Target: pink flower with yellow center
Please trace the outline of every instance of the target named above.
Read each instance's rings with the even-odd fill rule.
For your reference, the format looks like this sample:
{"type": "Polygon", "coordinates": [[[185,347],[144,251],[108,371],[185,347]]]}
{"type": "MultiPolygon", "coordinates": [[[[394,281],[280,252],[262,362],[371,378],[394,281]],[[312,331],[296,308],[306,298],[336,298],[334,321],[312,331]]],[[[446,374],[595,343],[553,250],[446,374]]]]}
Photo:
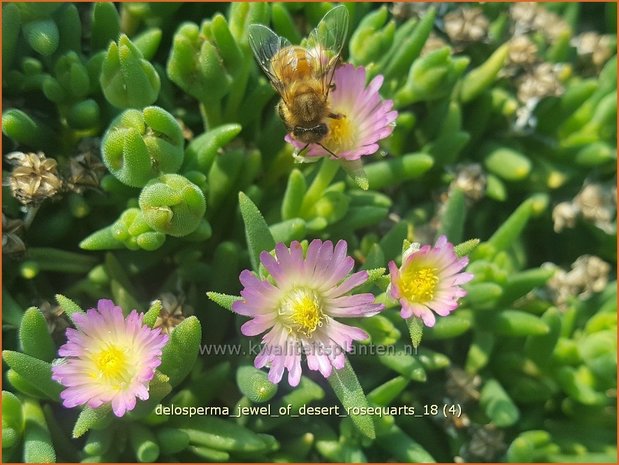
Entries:
{"type": "Polygon", "coordinates": [[[454,246],[448,242],[446,236],[440,236],[433,248],[430,244],[422,246],[414,245],[403,255],[402,266],[398,269],[394,261],[389,262],[389,267],[391,280],[390,293],[393,298],[398,300],[401,305],[401,315],[405,320],[414,317],[421,318],[425,325],[429,327],[434,326],[436,320],[435,313],[441,316],[446,316],[457,308],[459,298],[466,296],[466,291],[459,286],[473,279],[473,274],[460,271],[468,264],[468,257],[459,258],[454,251],[454,246]]]}
{"type": "Polygon", "coordinates": [[[149,383],[154,376],[155,370],[161,363],[162,350],[168,340],[168,336],[159,329],[154,330],[143,324],[143,315],[134,310],[125,318],[121,309],[110,300],[100,299],[96,309],[90,309],[86,312],[74,314],[72,318],[77,329],[70,328],[66,330],[67,342],[59,348],[59,356],[64,358],[55,360],[52,369],[52,378],[66,388],[61,394],[64,406],[69,408],[81,405],[87,405],[93,409],[110,402],[114,413],[119,418],[135,407],[137,398],[144,400],[149,398],[149,383]]]}
{"type": "Polygon", "coordinates": [[[261,338],[264,345],[254,362],[257,368],[270,366],[268,378],[272,383],[279,383],[288,369],[288,381],[291,386],[298,385],[301,375],[301,355],[305,352],[309,369],[319,371],[324,377],[329,377],[334,369],[342,369],[346,362],[344,353],[350,351],[354,340],[362,340],[368,337],[366,332],[358,328],[340,323],[334,318],[363,317],[372,316],[383,310],[384,306],[376,303],[373,295],[368,293],[349,295],[350,291],[364,283],[368,278],[367,271],[360,271],[350,275],[355,261],[347,255],[347,242],[339,241],[334,248],[331,241],[324,242],[317,239],[309,244],[305,256],[300,242],[293,241],[288,249],[282,242],[276,245],[274,256],[267,252],[261,252],[260,261],[271,276],[262,280],[249,270],[244,270],[239,277],[244,288],[241,292],[243,299],[233,303],[232,311],[252,318],[241,327],[241,332],[247,336],[253,336],[269,331],[261,338]]]}
{"type": "MultiPolygon", "coordinates": [[[[328,95],[331,112],[342,116],[338,119],[328,118],[325,121],[328,127],[328,133],[320,143],[339,159],[348,160],[358,160],[363,156],[372,155],[379,150],[378,142],[387,137],[393,132],[398,111],[392,110],[393,104],[392,100],[383,100],[378,92],[383,82],[383,75],[376,76],[366,88],[366,73],[364,67],[356,67],[350,64],[344,64],[337,68],[334,73],[333,83],[335,87],[328,95]]],[[[303,151],[302,156],[308,159],[326,156],[330,156],[329,152],[317,144],[310,144],[307,150],[303,151]]],[[[285,139],[299,150],[303,149],[306,144],[295,139],[290,133],[285,139]]]]}

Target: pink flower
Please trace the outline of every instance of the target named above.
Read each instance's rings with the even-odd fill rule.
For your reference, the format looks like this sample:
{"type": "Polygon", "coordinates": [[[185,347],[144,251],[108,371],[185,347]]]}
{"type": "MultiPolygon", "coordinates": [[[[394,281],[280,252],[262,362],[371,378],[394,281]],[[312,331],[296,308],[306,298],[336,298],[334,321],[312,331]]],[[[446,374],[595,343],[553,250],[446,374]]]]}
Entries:
{"type": "MultiPolygon", "coordinates": [[[[379,148],[378,142],[392,134],[398,112],[391,110],[394,103],[390,100],[383,101],[378,91],[384,81],[381,75],[374,78],[366,88],[366,68],[345,64],[335,70],[333,83],[336,87],[329,93],[329,104],[333,113],[343,116],[338,119],[327,118],[328,132],[321,143],[340,159],[349,160],[358,160],[363,156],[375,154],[379,148]]],[[[302,155],[308,159],[330,155],[327,151],[319,145],[312,143],[302,155]]],[[[296,140],[290,133],[285,139],[299,150],[304,148],[305,144],[296,140]]]]}
{"type": "Polygon", "coordinates": [[[418,244],[414,245],[403,255],[402,266],[398,269],[394,261],[390,261],[389,266],[391,278],[390,295],[399,301],[402,307],[401,315],[405,320],[414,316],[421,318],[426,326],[430,327],[434,326],[436,319],[434,313],[442,316],[446,316],[458,307],[458,299],[466,295],[466,291],[458,286],[469,281],[474,277],[472,273],[460,272],[468,263],[468,257],[458,258],[454,250],[454,246],[448,242],[445,236],[440,236],[434,247],[426,244],[420,248],[418,244]]]}
{"type": "Polygon", "coordinates": [[[306,353],[309,370],[319,370],[324,377],[329,377],[334,369],[344,368],[345,362],[344,352],[352,350],[352,340],[364,340],[369,336],[361,329],[337,322],[336,317],[366,317],[378,314],[385,306],[374,303],[374,296],[368,293],[349,295],[350,291],[364,283],[369,277],[365,270],[350,275],[355,261],[347,255],[347,243],[340,240],[334,248],[331,241],[323,242],[317,239],[309,245],[305,257],[301,244],[294,240],[288,249],[282,242],[276,245],[274,256],[267,252],[262,252],[259,260],[271,276],[267,279],[261,279],[246,269],[239,276],[244,288],[241,292],[243,300],[235,302],[232,307],[234,312],[253,318],[241,326],[241,332],[247,336],[254,336],[268,331],[262,338],[264,345],[254,362],[257,368],[270,367],[268,378],[272,383],[280,383],[285,369],[288,369],[288,381],[291,386],[298,385],[301,375],[301,354],[306,353]]]}
{"type": "Polygon", "coordinates": [[[111,403],[114,414],[120,417],[135,407],[137,398],[144,400],[149,398],[148,385],[161,361],[162,349],[168,340],[168,336],[143,324],[143,315],[134,310],[125,318],[121,309],[110,300],[101,299],[98,303],[97,309],[90,309],[85,313],[74,314],[72,317],[77,329],[68,328],[66,332],[68,341],[59,350],[59,355],[63,358],[55,360],[52,369],[52,378],[67,388],[61,393],[64,406],[69,408],[81,405],[87,405],[92,408],[96,408],[104,404],[111,403]]]}

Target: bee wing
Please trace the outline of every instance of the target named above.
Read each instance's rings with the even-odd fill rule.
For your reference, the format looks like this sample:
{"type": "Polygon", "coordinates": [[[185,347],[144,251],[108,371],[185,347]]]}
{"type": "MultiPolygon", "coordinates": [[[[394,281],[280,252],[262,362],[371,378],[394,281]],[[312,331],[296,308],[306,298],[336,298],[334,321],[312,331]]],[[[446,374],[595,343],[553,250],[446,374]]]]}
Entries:
{"type": "Polygon", "coordinates": [[[253,24],[249,26],[249,42],[257,62],[268,77],[277,91],[282,95],[284,87],[280,77],[274,74],[270,66],[271,60],[276,53],[282,49],[291,45],[287,39],[279,36],[266,26],[259,24],[253,24]]]}
{"type": "Polygon", "coordinates": [[[310,34],[307,40],[307,48],[317,54],[315,58],[320,66],[323,85],[323,91],[326,98],[330,89],[334,71],[339,59],[345,40],[348,29],[349,19],[349,14],[347,9],[344,5],[340,5],[327,12],[317,26],[310,34]]]}

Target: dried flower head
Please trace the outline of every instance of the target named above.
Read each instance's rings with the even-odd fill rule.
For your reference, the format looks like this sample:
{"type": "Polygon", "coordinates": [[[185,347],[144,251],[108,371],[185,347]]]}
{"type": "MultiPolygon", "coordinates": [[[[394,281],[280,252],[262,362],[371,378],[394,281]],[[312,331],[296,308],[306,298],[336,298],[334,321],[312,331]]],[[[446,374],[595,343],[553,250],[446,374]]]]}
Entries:
{"type": "Polygon", "coordinates": [[[509,41],[508,62],[508,66],[521,67],[528,67],[534,64],[538,59],[538,46],[526,35],[519,35],[514,37],[509,41]]]}
{"type": "Polygon", "coordinates": [[[517,96],[520,101],[525,103],[532,100],[536,101],[544,97],[560,95],[563,91],[563,86],[559,78],[561,67],[548,63],[539,63],[533,67],[531,71],[524,75],[518,82],[517,96]]]}
{"type": "Polygon", "coordinates": [[[49,332],[55,339],[62,334],[63,336],[65,331],[70,325],[69,319],[63,309],[58,304],[52,304],[48,301],[43,301],[38,307],[43,314],[46,320],[49,332]]]}
{"type": "Polygon", "coordinates": [[[510,13],[514,26],[514,35],[519,35],[534,31],[542,33],[549,41],[553,41],[565,34],[570,33],[570,27],[562,18],[555,13],[548,10],[534,2],[523,2],[513,4],[510,9],[510,13]]]}
{"type": "Polygon", "coordinates": [[[492,461],[501,453],[505,450],[506,446],[504,439],[504,432],[495,425],[491,423],[481,426],[477,426],[472,429],[473,432],[470,440],[466,446],[463,454],[468,461],[480,461],[488,462],[492,461]]]}
{"type": "Polygon", "coordinates": [[[52,379],[67,388],[60,395],[66,408],[84,405],[95,408],[110,403],[115,416],[120,417],[135,408],[137,398],[144,400],[149,399],[149,383],[155,375],[155,370],[161,363],[162,350],[168,340],[168,336],[143,324],[143,315],[134,310],[125,318],[121,309],[110,300],[102,300],[98,302],[97,309],[89,309],[86,313],[75,313],[72,317],[77,329],[68,328],[66,332],[68,341],[59,350],[59,356],[64,358],[55,360],[52,366],[52,379]]]}
{"type": "MultiPolygon", "coordinates": [[[[437,6],[426,2],[393,2],[391,5],[391,15],[398,20],[403,21],[412,18],[421,18],[426,14],[431,7],[435,7],[437,6]]],[[[438,9],[440,10],[445,8],[445,4],[438,4],[438,9]]]]}
{"type": "Polygon", "coordinates": [[[340,323],[335,318],[369,317],[381,311],[385,306],[374,302],[375,296],[369,293],[349,295],[350,291],[364,283],[369,278],[366,270],[349,275],[354,266],[354,261],[347,253],[347,242],[339,241],[334,247],[332,242],[315,239],[309,245],[305,255],[300,243],[294,240],[288,249],[282,242],[276,245],[274,256],[267,252],[261,252],[260,261],[270,276],[266,279],[261,279],[249,270],[244,270],[239,277],[244,288],[241,292],[243,299],[234,303],[231,310],[252,319],[241,326],[241,332],[247,336],[254,336],[268,331],[262,338],[264,345],[254,362],[257,368],[270,366],[268,378],[272,383],[279,383],[283,377],[284,371],[288,369],[288,381],[291,386],[298,385],[301,375],[301,354],[306,354],[309,370],[318,370],[325,378],[329,377],[334,369],[342,369],[345,364],[345,353],[351,351],[354,340],[362,340],[368,337],[366,332],[358,328],[340,323]]]}
{"type": "Polygon", "coordinates": [[[420,56],[424,56],[432,52],[442,48],[448,45],[446,41],[433,32],[432,32],[424,44],[420,56]]]}
{"type": "Polygon", "coordinates": [[[477,201],[483,198],[486,189],[487,177],[481,165],[476,163],[475,163],[457,165],[455,169],[455,178],[450,185],[450,189],[456,188],[462,190],[467,198],[473,201],[477,201]]]}
{"type": "Polygon", "coordinates": [[[551,42],[558,39],[562,36],[570,33],[570,27],[567,22],[554,12],[549,11],[543,7],[539,7],[536,15],[533,21],[533,28],[541,33],[551,42]]]}
{"type": "Polygon", "coordinates": [[[516,29],[517,33],[522,33],[530,31],[533,27],[534,21],[540,7],[535,2],[518,2],[510,6],[510,15],[516,29]]]}
{"type": "Polygon", "coordinates": [[[402,267],[398,268],[393,260],[389,263],[389,267],[391,280],[390,293],[393,298],[398,300],[401,305],[401,315],[405,320],[414,317],[421,318],[426,326],[433,327],[436,321],[435,313],[441,316],[446,316],[457,308],[459,298],[467,294],[460,286],[473,278],[473,274],[460,271],[468,265],[468,257],[459,258],[455,253],[453,244],[449,243],[445,236],[440,236],[434,246],[414,244],[402,255],[402,267]]]}
{"type": "Polygon", "coordinates": [[[89,188],[96,189],[99,187],[101,179],[107,171],[98,155],[100,151],[100,138],[86,138],[81,141],[78,146],[78,155],[70,160],[70,175],[68,181],[69,188],[75,192],[80,193],[89,188]]]}
{"type": "Polygon", "coordinates": [[[465,403],[479,400],[480,396],[479,388],[481,385],[481,378],[479,375],[471,374],[458,367],[451,367],[447,371],[446,393],[458,403],[464,404],[465,403]]]}
{"type": "Polygon", "coordinates": [[[483,40],[487,37],[489,23],[480,7],[462,7],[450,12],[444,16],[444,28],[447,35],[453,43],[465,43],[478,42],[483,40]]]}
{"type": "Polygon", "coordinates": [[[193,308],[187,304],[184,303],[184,298],[177,298],[173,293],[165,292],[159,298],[161,305],[161,309],[153,328],[160,328],[164,333],[169,334],[189,315],[193,315],[193,308]]]}
{"type": "Polygon", "coordinates": [[[556,268],[556,265],[546,263],[545,267],[551,267],[556,270],[554,274],[547,284],[547,287],[550,292],[553,302],[562,309],[569,301],[577,296],[580,298],[586,298],[595,293],[600,292],[607,286],[610,269],[610,265],[598,257],[591,255],[583,255],[576,260],[571,266],[571,270],[567,272],[561,269],[556,268]]]}
{"type": "Polygon", "coordinates": [[[18,256],[24,253],[26,249],[26,246],[23,239],[24,227],[24,222],[19,219],[10,219],[2,212],[2,254],[9,256],[18,256]]]}
{"type": "Polygon", "coordinates": [[[34,153],[13,152],[6,155],[7,161],[14,166],[9,177],[9,183],[12,195],[24,205],[37,205],[46,199],[54,197],[62,191],[63,186],[63,182],[58,172],[56,159],[47,158],[42,152],[34,153]]]}
{"type": "Polygon", "coordinates": [[[613,40],[610,35],[602,35],[593,31],[588,31],[580,34],[572,39],[571,43],[575,46],[580,60],[587,64],[591,64],[596,70],[601,68],[612,56],[614,52],[613,40]]]}
{"type": "Polygon", "coordinates": [[[575,206],[572,202],[561,202],[555,206],[552,212],[553,226],[554,231],[557,233],[561,232],[564,228],[574,228],[579,212],[579,208],[575,206]]]}
{"type": "Polygon", "coordinates": [[[586,183],[578,194],[574,199],[574,206],[578,209],[585,220],[593,223],[598,227],[608,233],[616,231],[616,186],[604,186],[598,183],[586,183]]]}

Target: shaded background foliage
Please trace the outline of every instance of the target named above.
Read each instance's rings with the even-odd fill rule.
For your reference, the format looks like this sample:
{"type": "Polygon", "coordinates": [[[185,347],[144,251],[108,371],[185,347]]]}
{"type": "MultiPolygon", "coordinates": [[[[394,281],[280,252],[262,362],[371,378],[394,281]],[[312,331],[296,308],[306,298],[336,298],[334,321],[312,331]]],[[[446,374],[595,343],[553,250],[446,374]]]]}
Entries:
{"type": "MultiPolygon", "coordinates": [[[[294,42],[307,35],[332,4],[81,3],[77,4],[3,4],[3,338],[4,344],[3,441],[5,461],[83,460],[448,461],[616,461],[616,275],[616,106],[616,4],[348,4],[351,21],[344,59],[386,77],[381,93],[400,111],[395,132],[365,165],[371,190],[361,192],[346,175],[319,164],[295,166],[274,106],[276,97],[255,66],[247,43],[246,24],[260,20],[294,42]],[[251,265],[237,198],[241,190],[258,206],[276,239],[346,239],[361,267],[379,267],[400,256],[403,239],[430,242],[441,232],[456,242],[475,237],[484,241],[472,254],[470,269],[476,276],[461,309],[425,332],[419,353],[350,357],[372,405],[461,406],[463,415],[376,418],[376,440],[365,439],[348,419],[325,416],[290,419],[161,418],[147,410],[112,424],[105,412],[66,410],[57,403],[57,387],[45,375],[57,345],[63,342],[71,303],[54,297],[59,292],[86,308],[109,295],[125,309],[147,310],[152,299],[162,300],[159,323],[170,331],[195,312],[206,344],[247,344],[238,331],[240,320],[208,300],[204,292],[239,293],[238,273],[251,265]],[[112,144],[102,140],[116,117],[128,107],[138,115],[154,114],[152,128],[134,139],[128,157],[168,157],[160,143],[170,141],[184,161],[152,175],[151,189],[162,189],[172,179],[203,192],[207,210],[181,196],[197,212],[171,230],[165,219],[151,217],[145,178],[125,186],[101,164],[112,144]],[[139,144],[150,137],[155,148],[145,153],[139,144]]],[[[297,389],[271,386],[245,355],[202,355],[167,387],[150,388],[154,398],[178,405],[337,405],[326,381],[309,373],[297,389]]],[[[393,306],[379,316],[357,323],[370,333],[372,345],[408,345],[407,330],[393,306]]],[[[128,133],[138,127],[133,119],[124,126],[128,133]]]]}

